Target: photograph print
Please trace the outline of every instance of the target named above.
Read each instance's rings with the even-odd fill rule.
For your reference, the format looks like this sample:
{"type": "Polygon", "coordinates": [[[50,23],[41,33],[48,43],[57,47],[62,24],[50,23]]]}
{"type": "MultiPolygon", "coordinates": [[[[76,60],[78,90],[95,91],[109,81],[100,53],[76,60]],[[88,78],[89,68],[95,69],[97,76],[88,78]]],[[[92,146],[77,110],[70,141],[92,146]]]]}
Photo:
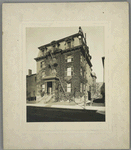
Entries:
{"type": "Polygon", "coordinates": [[[105,68],[104,31],[104,26],[79,26],[77,27],[30,27],[26,28],[26,94],[26,121],[29,122],[106,122],[106,115],[105,84],[105,68]]]}

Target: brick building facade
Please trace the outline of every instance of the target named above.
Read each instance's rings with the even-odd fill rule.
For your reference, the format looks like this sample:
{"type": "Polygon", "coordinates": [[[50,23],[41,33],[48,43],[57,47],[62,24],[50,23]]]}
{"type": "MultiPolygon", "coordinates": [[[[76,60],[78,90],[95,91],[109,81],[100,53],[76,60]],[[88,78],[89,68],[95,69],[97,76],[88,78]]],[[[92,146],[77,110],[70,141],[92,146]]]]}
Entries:
{"type": "Polygon", "coordinates": [[[35,59],[37,64],[37,92],[36,94],[37,100],[46,95],[54,95],[55,101],[71,99],[73,97],[79,98],[83,96],[86,92],[89,96],[89,93],[91,93],[92,79],[92,68],[91,57],[89,53],[89,48],[86,43],[86,39],[81,28],[79,28],[79,32],[70,36],[61,39],[39,47],[39,51],[38,55],[35,59]]]}

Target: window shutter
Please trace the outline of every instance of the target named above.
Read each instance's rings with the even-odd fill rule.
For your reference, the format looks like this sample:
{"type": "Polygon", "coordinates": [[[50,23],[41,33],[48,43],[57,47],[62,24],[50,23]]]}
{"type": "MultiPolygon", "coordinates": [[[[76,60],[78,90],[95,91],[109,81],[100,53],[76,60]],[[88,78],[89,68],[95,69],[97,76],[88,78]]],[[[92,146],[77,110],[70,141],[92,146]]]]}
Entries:
{"type": "Polygon", "coordinates": [[[71,76],[73,76],[73,66],[71,66],[71,76]]]}
{"type": "Polygon", "coordinates": [[[66,85],[65,92],[67,92],[67,87],[66,85]]]}
{"type": "Polygon", "coordinates": [[[67,55],[65,55],[65,62],[67,62],[67,55]]]}

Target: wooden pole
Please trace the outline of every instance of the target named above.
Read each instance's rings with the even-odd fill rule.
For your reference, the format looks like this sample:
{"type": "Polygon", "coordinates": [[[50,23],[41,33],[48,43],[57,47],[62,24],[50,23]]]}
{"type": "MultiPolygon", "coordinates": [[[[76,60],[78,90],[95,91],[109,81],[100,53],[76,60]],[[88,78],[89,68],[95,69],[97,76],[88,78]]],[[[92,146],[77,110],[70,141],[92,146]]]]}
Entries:
{"type": "MultiPolygon", "coordinates": [[[[86,88],[86,83],[85,83],[84,96],[84,108],[86,108],[86,94],[87,96],[86,91],[87,93],[86,88]]],[[[85,73],[86,73],[87,69],[86,71],[86,48],[85,51],[85,65],[84,63],[85,67],[85,73]]],[[[85,34],[85,45],[86,43],[86,32],[85,34]]],[[[85,74],[85,78],[86,78],[86,74],[85,74]]]]}

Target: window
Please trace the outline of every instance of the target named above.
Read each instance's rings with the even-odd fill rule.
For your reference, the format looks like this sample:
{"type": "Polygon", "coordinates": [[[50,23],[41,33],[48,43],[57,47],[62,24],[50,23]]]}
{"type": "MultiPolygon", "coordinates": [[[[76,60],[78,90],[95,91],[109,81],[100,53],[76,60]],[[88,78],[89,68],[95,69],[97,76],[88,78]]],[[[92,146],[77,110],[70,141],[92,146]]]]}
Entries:
{"type": "Polygon", "coordinates": [[[52,45],[52,52],[56,49],[56,45],[54,45],[56,44],[52,45]]]}
{"type": "Polygon", "coordinates": [[[84,93],[85,91],[85,85],[84,83],[83,87],[84,93]]]}
{"type": "Polygon", "coordinates": [[[42,72],[42,78],[46,77],[45,76],[45,72],[42,72]]]}
{"type": "Polygon", "coordinates": [[[67,85],[67,92],[71,92],[71,83],[70,83],[68,84],[67,85]]]}
{"type": "Polygon", "coordinates": [[[73,56],[69,55],[71,56],[67,56],[66,59],[67,64],[69,62],[73,62],[73,56]]]}
{"type": "Polygon", "coordinates": [[[83,55],[81,53],[80,58],[80,62],[83,62],[83,55]]]}
{"type": "Polygon", "coordinates": [[[72,41],[68,42],[68,48],[71,48],[71,42],[72,41]]]}
{"type": "Polygon", "coordinates": [[[45,91],[45,84],[43,84],[42,87],[42,92],[45,91]]]}
{"type": "Polygon", "coordinates": [[[42,69],[43,68],[45,67],[45,62],[43,60],[40,65],[42,69]]]}
{"type": "Polygon", "coordinates": [[[83,70],[81,66],[80,71],[80,75],[83,76],[83,70]]]}
{"type": "Polygon", "coordinates": [[[71,68],[67,68],[67,76],[71,76],[71,68]]]}
{"type": "Polygon", "coordinates": [[[86,78],[86,71],[84,71],[84,78],[86,78]]]}
{"type": "Polygon", "coordinates": [[[80,91],[82,94],[82,83],[80,83],[80,91]]]}
{"type": "Polygon", "coordinates": [[[70,67],[68,68],[67,69],[67,76],[72,76],[73,74],[73,69],[74,68],[70,67]]]}

